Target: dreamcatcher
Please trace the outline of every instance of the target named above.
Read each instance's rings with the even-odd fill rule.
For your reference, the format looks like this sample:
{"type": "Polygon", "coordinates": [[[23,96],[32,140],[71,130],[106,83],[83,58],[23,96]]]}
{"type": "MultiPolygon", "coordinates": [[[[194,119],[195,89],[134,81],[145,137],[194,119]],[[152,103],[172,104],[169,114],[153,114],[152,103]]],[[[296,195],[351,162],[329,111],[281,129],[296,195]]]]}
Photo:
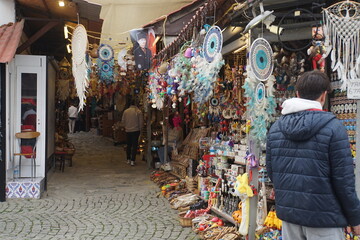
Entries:
{"type": "Polygon", "coordinates": [[[350,79],[360,79],[360,3],[352,1],[342,1],[324,9],[323,14],[325,26],[324,28],[325,38],[325,45],[329,54],[331,50],[331,66],[333,71],[337,71],[338,75],[343,82],[342,87],[343,91],[347,86],[347,81],[350,79]]]}
{"type": "Polygon", "coordinates": [[[215,58],[216,54],[220,53],[222,48],[223,40],[223,38],[221,30],[218,26],[214,26],[210,28],[205,37],[203,45],[204,56],[205,58],[208,62],[212,62],[215,58]]]}
{"type": "Polygon", "coordinates": [[[118,57],[118,64],[121,68],[122,70],[126,70],[127,68],[127,62],[125,58],[125,57],[127,53],[127,49],[126,48],[122,48],[124,49],[120,50],[117,57],[118,57]]]}
{"type": "Polygon", "coordinates": [[[249,66],[247,66],[247,77],[243,87],[245,90],[245,97],[249,99],[245,106],[247,106],[247,112],[251,118],[251,123],[252,127],[250,133],[253,137],[255,139],[260,142],[264,142],[266,138],[267,128],[273,119],[273,115],[275,112],[276,104],[274,96],[274,86],[275,78],[272,74],[273,70],[272,50],[270,45],[264,38],[259,38],[253,42],[250,49],[249,66]]]}
{"type": "Polygon", "coordinates": [[[253,73],[258,80],[263,81],[267,80],[272,74],[274,65],[272,60],[273,52],[271,47],[267,40],[263,38],[257,38],[252,44],[250,50],[250,57],[249,59],[251,68],[253,73]]]}
{"type": "Polygon", "coordinates": [[[98,49],[98,57],[97,62],[98,70],[99,80],[105,83],[106,84],[110,84],[115,81],[114,80],[114,52],[111,46],[106,44],[101,44],[99,48],[98,49]]]}
{"type": "Polygon", "coordinates": [[[76,27],[73,33],[72,40],[72,70],[75,81],[76,88],[77,94],[79,98],[79,110],[82,110],[85,103],[86,95],[85,97],[85,92],[88,85],[89,79],[89,68],[88,63],[86,57],[86,53],[88,45],[87,33],[85,27],[79,23],[76,27]]]}

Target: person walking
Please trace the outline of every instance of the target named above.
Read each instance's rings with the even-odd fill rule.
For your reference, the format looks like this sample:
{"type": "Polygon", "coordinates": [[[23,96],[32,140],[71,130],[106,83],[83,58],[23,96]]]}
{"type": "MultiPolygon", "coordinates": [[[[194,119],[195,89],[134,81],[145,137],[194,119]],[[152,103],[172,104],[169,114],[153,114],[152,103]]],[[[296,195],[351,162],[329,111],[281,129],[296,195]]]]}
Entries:
{"type": "Polygon", "coordinates": [[[344,240],[344,227],[352,226],[355,234],[360,235],[360,203],[355,190],[355,181],[354,168],[346,129],[333,113],[322,111],[330,85],[330,81],[324,73],[317,70],[304,73],[296,83],[296,92],[297,98],[288,99],[283,103],[282,116],[271,127],[267,136],[266,157],[266,163],[268,174],[274,185],[276,209],[277,216],[283,221],[282,240],[344,240]]]}
{"type": "Polygon", "coordinates": [[[76,120],[78,116],[78,109],[73,105],[75,104],[71,103],[69,108],[68,109],[68,114],[69,120],[68,124],[69,128],[69,133],[72,134],[74,133],[76,120]]]}
{"type": "Polygon", "coordinates": [[[122,117],[121,125],[125,127],[126,136],[127,148],[126,152],[127,158],[127,163],[134,167],[135,163],[135,162],[138,144],[140,134],[143,124],[143,117],[142,113],[136,105],[134,100],[130,100],[130,104],[129,108],[126,109],[123,114],[122,117]]]}

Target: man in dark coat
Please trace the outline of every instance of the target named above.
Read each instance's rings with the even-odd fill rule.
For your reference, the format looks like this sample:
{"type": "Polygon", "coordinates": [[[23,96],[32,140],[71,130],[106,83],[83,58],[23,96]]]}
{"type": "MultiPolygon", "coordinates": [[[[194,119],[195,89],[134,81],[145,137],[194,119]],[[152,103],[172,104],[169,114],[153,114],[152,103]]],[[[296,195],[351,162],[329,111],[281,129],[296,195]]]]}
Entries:
{"type": "Polygon", "coordinates": [[[353,227],[355,234],[360,234],[360,203],[355,190],[355,179],[353,163],[346,129],[333,113],[322,111],[330,85],[329,80],[325,74],[319,71],[305,72],[297,82],[296,87],[297,98],[286,100],[283,104],[282,117],[274,123],[268,134],[266,154],[266,160],[268,174],[274,185],[277,216],[283,221],[283,240],[344,240],[344,227],[349,225],[353,227]]]}
{"type": "Polygon", "coordinates": [[[147,47],[147,41],[146,34],[143,32],[138,32],[136,36],[137,37],[137,41],[139,45],[134,51],[135,64],[137,69],[140,70],[146,70],[150,69],[151,64],[151,60],[152,54],[150,49],[148,48],[147,47]]]}

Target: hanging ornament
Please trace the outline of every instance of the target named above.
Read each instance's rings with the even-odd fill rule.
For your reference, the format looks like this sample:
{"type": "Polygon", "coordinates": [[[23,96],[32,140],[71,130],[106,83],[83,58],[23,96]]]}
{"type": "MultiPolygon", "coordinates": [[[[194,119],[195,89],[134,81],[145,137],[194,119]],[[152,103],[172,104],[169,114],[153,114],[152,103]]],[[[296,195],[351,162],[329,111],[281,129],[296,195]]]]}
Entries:
{"type": "Polygon", "coordinates": [[[86,53],[88,45],[88,41],[86,29],[83,25],[79,24],[74,30],[72,38],[72,62],[73,64],[72,69],[76,87],[78,98],[79,96],[79,110],[82,110],[85,103],[86,96],[85,95],[86,88],[88,85],[88,68],[86,59],[86,53]]]}
{"type": "Polygon", "coordinates": [[[211,106],[216,107],[219,105],[219,99],[215,97],[212,97],[210,100],[210,102],[211,106]]]}
{"type": "Polygon", "coordinates": [[[341,88],[345,90],[347,86],[347,81],[350,79],[360,79],[360,3],[353,1],[343,1],[335,4],[323,10],[323,15],[325,24],[324,28],[325,38],[325,46],[327,49],[327,53],[331,53],[331,67],[333,71],[337,71],[338,75],[343,83],[341,88]]]}
{"type": "Polygon", "coordinates": [[[208,31],[205,37],[203,45],[204,56],[205,58],[208,62],[212,62],[214,59],[217,53],[220,53],[222,48],[223,42],[223,38],[221,30],[218,26],[212,26],[208,31]]]}
{"type": "Polygon", "coordinates": [[[70,75],[68,69],[64,68],[62,68],[61,70],[60,68],[59,74],[59,78],[63,80],[69,79],[70,75]]]}
{"type": "Polygon", "coordinates": [[[265,85],[261,82],[257,85],[255,95],[256,93],[256,100],[258,104],[259,102],[259,104],[264,100],[265,94],[265,85]]]}
{"type": "Polygon", "coordinates": [[[111,61],[114,57],[114,52],[111,46],[106,44],[101,44],[99,48],[98,49],[98,54],[99,58],[103,61],[111,61]]]}
{"type": "Polygon", "coordinates": [[[118,64],[123,70],[126,70],[127,68],[127,60],[126,62],[125,57],[127,53],[127,49],[126,48],[122,48],[124,49],[120,50],[117,56],[118,64]]]}
{"type": "Polygon", "coordinates": [[[106,44],[101,44],[99,48],[98,49],[98,57],[97,62],[98,70],[99,80],[104,82],[108,85],[114,82],[114,52],[111,46],[106,44]]]}
{"type": "Polygon", "coordinates": [[[272,60],[273,52],[271,47],[267,40],[263,38],[257,38],[252,44],[250,50],[250,55],[249,60],[252,71],[256,78],[261,81],[266,81],[271,75],[272,74],[274,65],[272,60]]]}
{"type": "Polygon", "coordinates": [[[271,74],[265,84],[261,82],[255,78],[255,74],[252,73],[250,65],[246,69],[248,70],[247,77],[243,86],[245,90],[245,96],[248,100],[245,105],[247,109],[247,114],[251,120],[251,127],[248,128],[250,134],[254,139],[260,143],[264,143],[266,141],[266,137],[267,129],[272,121],[274,120],[274,115],[276,106],[276,102],[274,96],[274,87],[275,77],[271,74]]]}

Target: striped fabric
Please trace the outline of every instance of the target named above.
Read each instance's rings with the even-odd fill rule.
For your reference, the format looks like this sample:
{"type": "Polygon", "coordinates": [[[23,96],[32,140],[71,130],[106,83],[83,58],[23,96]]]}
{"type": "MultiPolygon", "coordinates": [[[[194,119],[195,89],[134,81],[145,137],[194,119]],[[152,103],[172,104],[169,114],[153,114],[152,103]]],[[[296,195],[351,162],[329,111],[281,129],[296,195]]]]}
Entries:
{"type": "Polygon", "coordinates": [[[5,24],[0,27],[0,63],[3,63],[10,62],[13,58],[15,54],[21,37],[24,24],[24,20],[19,21],[21,22],[5,24]]]}

